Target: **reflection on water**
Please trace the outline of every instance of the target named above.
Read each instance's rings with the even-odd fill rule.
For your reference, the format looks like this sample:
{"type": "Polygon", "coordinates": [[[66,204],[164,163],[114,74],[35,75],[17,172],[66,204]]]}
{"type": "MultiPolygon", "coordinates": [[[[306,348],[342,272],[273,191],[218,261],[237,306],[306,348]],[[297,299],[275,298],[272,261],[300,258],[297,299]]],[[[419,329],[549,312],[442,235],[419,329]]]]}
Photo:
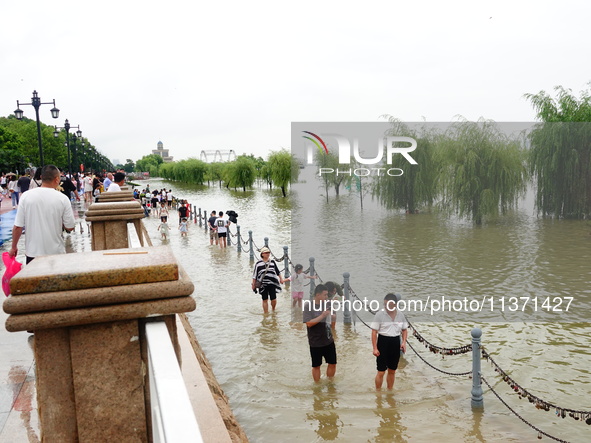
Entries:
{"type": "MultiPolygon", "coordinates": [[[[314,257],[322,280],[342,281],[343,272],[351,273],[351,285],[360,296],[381,300],[386,292],[395,291],[408,298],[430,295],[574,296],[577,309],[559,322],[506,322],[503,315],[464,318],[453,322],[423,322],[416,325],[422,334],[435,344],[448,347],[470,344],[470,330],[475,326],[483,328],[483,346],[512,377],[540,397],[567,408],[591,410],[591,352],[587,347],[590,333],[591,271],[590,267],[591,227],[585,222],[538,219],[522,211],[480,227],[432,214],[408,215],[381,210],[367,198],[362,212],[356,196],[342,195],[327,202],[311,179],[312,189],[296,185],[289,199],[263,188],[243,193],[224,189],[173,185],[173,192],[203,210],[235,210],[245,238],[252,229],[254,241],[260,246],[266,236],[275,255],[282,256],[282,246],[290,246],[290,259],[307,267],[309,257],[314,257]]],[[[292,311],[289,289],[278,294],[278,312],[263,317],[260,296],[250,289],[252,265],[247,252],[237,253],[234,245],[225,250],[209,245],[209,235],[193,223],[186,239],[173,230],[169,243],[194,282],[197,310],[189,315],[191,322],[235,413],[252,442],[350,441],[503,441],[516,442],[537,440],[537,434],[508,412],[490,392],[484,391],[485,413],[474,415],[470,408],[471,379],[448,377],[431,369],[409,351],[398,369],[393,394],[376,393],[374,386],[375,366],[369,331],[359,320],[355,325],[337,324],[336,342],[338,361],[335,382],[316,385],[311,381],[309,348],[300,315],[292,311]]],[[[568,441],[588,441],[590,427],[579,421],[557,419],[552,413],[540,412],[528,402],[520,401],[484,361],[483,374],[520,415],[543,429],[568,441]]],[[[415,346],[431,364],[453,373],[470,370],[470,356],[440,357],[415,346]]],[[[160,243],[156,218],[145,221],[155,245],[160,243]]]]}
{"type": "Polygon", "coordinates": [[[12,389],[12,398],[13,396],[12,408],[15,411],[20,411],[20,417],[27,434],[28,439],[30,443],[35,443],[40,441],[34,428],[31,422],[32,418],[32,414],[36,414],[33,404],[33,396],[35,392],[35,380],[33,376],[28,374],[28,370],[22,366],[13,366],[10,370],[8,376],[8,382],[12,389]]]}
{"type": "Polygon", "coordinates": [[[278,329],[278,324],[276,315],[271,313],[272,314],[263,315],[260,326],[254,331],[259,337],[260,344],[267,350],[274,350],[282,344],[280,340],[281,336],[278,329]]]}
{"type": "Polygon", "coordinates": [[[307,414],[307,419],[311,421],[317,422],[315,429],[317,436],[324,440],[332,441],[337,439],[339,435],[339,431],[343,424],[339,419],[338,410],[338,403],[337,390],[332,381],[329,381],[324,384],[318,384],[314,386],[313,391],[312,412],[307,414]]]}
{"type": "Polygon", "coordinates": [[[375,398],[376,402],[376,407],[373,412],[380,418],[379,426],[377,430],[377,435],[374,441],[378,443],[395,442],[407,442],[406,438],[404,438],[406,427],[401,424],[401,416],[393,393],[377,393],[375,398]]]}

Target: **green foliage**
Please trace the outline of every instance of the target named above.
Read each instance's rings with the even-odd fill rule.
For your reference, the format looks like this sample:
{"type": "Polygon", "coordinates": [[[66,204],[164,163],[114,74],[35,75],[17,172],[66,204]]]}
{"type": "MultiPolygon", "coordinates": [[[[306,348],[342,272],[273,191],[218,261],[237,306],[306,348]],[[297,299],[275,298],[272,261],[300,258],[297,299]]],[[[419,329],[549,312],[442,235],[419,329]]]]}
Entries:
{"type": "Polygon", "coordinates": [[[202,161],[195,158],[189,158],[189,159],[176,162],[162,163],[159,168],[151,163],[150,169],[150,174],[154,176],[159,175],[164,178],[174,180],[190,183],[203,184],[205,180],[208,167],[207,164],[202,161]]]}
{"type": "Polygon", "coordinates": [[[157,172],[159,167],[163,162],[162,157],[156,154],[150,154],[144,156],[140,159],[136,161],[135,168],[136,172],[149,172],[151,167],[155,167],[157,172]]]}
{"type": "Polygon", "coordinates": [[[20,151],[22,153],[22,143],[16,134],[0,126],[0,171],[7,172],[16,170],[15,166],[22,162],[20,151]]]}
{"type": "Polygon", "coordinates": [[[510,139],[500,131],[496,124],[488,119],[475,122],[464,121],[456,123],[438,140],[440,159],[443,165],[440,180],[443,207],[453,211],[462,217],[469,217],[478,224],[482,223],[483,217],[492,216],[516,206],[519,195],[525,191],[527,172],[524,160],[524,154],[518,142],[510,139]]]}
{"type": "Polygon", "coordinates": [[[251,187],[256,179],[255,161],[251,158],[246,156],[239,156],[232,164],[232,168],[230,168],[229,175],[230,181],[234,187],[241,187],[245,192],[247,187],[251,187]]]}
{"type": "MultiPolygon", "coordinates": [[[[7,170],[17,170],[22,171],[27,165],[40,166],[36,121],[26,118],[19,121],[13,116],[0,117],[0,129],[2,133],[0,137],[0,167],[7,170]]],[[[43,150],[44,164],[53,164],[63,169],[68,169],[68,161],[65,132],[61,131],[58,137],[54,137],[54,126],[49,126],[41,123],[41,138],[43,150]]],[[[96,149],[87,139],[83,138],[74,144],[73,139],[70,140],[72,170],[77,171],[80,163],[84,164],[86,169],[91,168],[95,170],[113,169],[111,162],[96,149]],[[86,142],[83,147],[81,141],[86,142]]]]}
{"type": "Polygon", "coordinates": [[[259,178],[265,182],[269,187],[271,190],[273,181],[272,180],[271,169],[267,162],[266,164],[262,166],[259,174],[259,178]]]}
{"type": "MultiPolygon", "coordinates": [[[[13,116],[0,118],[0,127],[7,133],[13,135],[7,136],[11,141],[9,145],[0,144],[0,148],[4,149],[8,149],[12,152],[9,157],[3,157],[7,161],[13,164],[7,165],[7,169],[19,169],[18,165],[31,165],[36,166],[40,164],[36,121],[26,118],[19,121],[13,116]]],[[[57,138],[53,136],[54,127],[41,123],[41,137],[45,164],[54,164],[61,168],[67,168],[67,150],[65,144],[65,134],[57,138]]]]}
{"type": "Polygon", "coordinates": [[[121,165],[121,169],[128,173],[134,172],[135,168],[135,164],[132,159],[126,159],[126,163],[123,165],[121,165]]]}
{"type": "Polygon", "coordinates": [[[390,135],[413,137],[417,142],[417,148],[412,153],[412,157],[417,161],[418,165],[411,165],[402,155],[393,155],[391,165],[384,164],[380,166],[387,169],[392,168],[402,169],[403,173],[400,177],[393,177],[383,173],[376,177],[373,195],[386,207],[392,209],[403,209],[409,213],[413,213],[424,205],[431,206],[438,195],[437,181],[441,170],[441,157],[435,156],[435,144],[439,135],[435,132],[422,128],[420,133],[407,127],[394,118],[389,117],[392,127],[390,135]]]}
{"type": "Polygon", "coordinates": [[[209,185],[210,181],[218,182],[220,189],[221,185],[223,176],[223,164],[218,162],[207,164],[206,180],[207,180],[209,185]]]}
{"type": "Polygon", "coordinates": [[[276,186],[281,188],[283,196],[286,197],[286,189],[289,183],[296,181],[299,175],[299,166],[296,160],[288,150],[282,148],[282,150],[271,153],[268,160],[269,171],[272,181],[276,186]]]}
{"type": "MultiPolygon", "coordinates": [[[[330,168],[336,171],[339,166],[338,156],[329,150],[329,152],[327,153],[323,151],[318,153],[315,158],[316,164],[319,168],[330,168]]],[[[328,203],[328,195],[330,186],[333,184],[333,174],[323,174],[319,176],[319,177],[323,184],[327,201],[328,203]]]]}
{"type": "Polygon", "coordinates": [[[591,216],[591,122],[591,97],[589,91],[583,91],[580,98],[575,97],[571,91],[560,86],[556,87],[557,97],[553,98],[544,91],[534,94],[524,95],[532,104],[537,113],[537,117],[542,121],[530,134],[531,147],[529,159],[530,170],[535,179],[536,187],[536,205],[539,212],[545,215],[579,218],[591,216]]]}

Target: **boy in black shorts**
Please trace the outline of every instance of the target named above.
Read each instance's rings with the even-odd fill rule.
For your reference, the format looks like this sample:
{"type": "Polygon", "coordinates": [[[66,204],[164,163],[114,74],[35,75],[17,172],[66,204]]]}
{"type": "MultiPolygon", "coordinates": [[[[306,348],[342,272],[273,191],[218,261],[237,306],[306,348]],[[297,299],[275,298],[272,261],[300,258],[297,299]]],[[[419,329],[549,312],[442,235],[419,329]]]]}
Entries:
{"type": "Polygon", "coordinates": [[[323,357],[328,365],[326,375],[330,378],[334,377],[337,363],[336,350],[331,329],[335,328],[336,317],[335,313],[331,315],[330,304],[326,304],[328,291],[325,285],[319,284],[315,289],[314,297],[310,303],[304,302],[303,321],[307,327],[307,332],[312,362],[312,375],[315,382],[320,381],[322,361],[323,357]]]}
{"type": "Polygon", "coordinates": [[[392,390],[394,385],[395,377],[395,373],[398,366],[401,349],[404,353],[406,350],[407,331],[408,325],[404,315],[396,309],[397,295],[390,293],[384,297],[384,309],[376,313],[374,318],[370,326],[372,330],[372,338],[373,354],[376,358],[377,370],[377,374],[375,378],[375,385],[377,390],[381,389],[386,370],[388,371],[387,378],[387,389],[392,390]]]}

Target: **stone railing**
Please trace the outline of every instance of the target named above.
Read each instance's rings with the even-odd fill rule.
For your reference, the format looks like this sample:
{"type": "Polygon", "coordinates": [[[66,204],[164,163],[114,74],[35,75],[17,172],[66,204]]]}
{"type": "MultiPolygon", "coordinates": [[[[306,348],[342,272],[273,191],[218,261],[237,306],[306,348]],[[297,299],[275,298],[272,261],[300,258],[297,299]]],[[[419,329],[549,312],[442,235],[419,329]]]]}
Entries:
{"type": "Polygon", "coordinates": [[[144,212],[138,202],[130,201],[92,204],[86,216],[92,223],[92,252],[38,257],[11,280],[12,295],[4,302],[4,309],[9,315],[5,325],[8,331],[34,331],[34,347],[39,418],[43,442],[106,441],[160,441],[157,435],[153,435],[151,385],[148,375],[149,352],[145,328],[147,322],[160,320],[168,331],[172,347],[179,356],[175,314],[194,310],[193,284],[176,260],[169,247],[149,247],[129,248],[128,223],[133,223],[140,239],[149,241],[138,214],[144,212]]]}

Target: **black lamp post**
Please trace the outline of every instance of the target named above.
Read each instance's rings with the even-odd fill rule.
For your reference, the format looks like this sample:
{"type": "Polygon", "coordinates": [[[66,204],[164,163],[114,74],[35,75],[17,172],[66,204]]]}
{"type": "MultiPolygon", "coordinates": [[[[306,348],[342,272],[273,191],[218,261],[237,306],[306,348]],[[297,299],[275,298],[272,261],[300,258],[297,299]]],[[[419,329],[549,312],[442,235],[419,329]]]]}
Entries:
{"type": "Polygon", "coordinates": [[[20,121],[23,117],[23,112],[20,108],[21,105],[31,105],[35,108],[36,116],[37,132],[39,153],[40,157],[40,166],[43,167],[44,165],[43,151],[42,146],[41,129],[39,115],[39,107],[43,104],[53,104],[54,107],[51,110],[51,114],[53,118],[58,118],[59,114],[59,109],[56,108],[55,103],[55,99],[51,102],[42,102],[38,95],[37,91],[33,91],[33,96],[30,103],[26,103],[20,104],[17,99],[17,108],[14,112],[16,118],[20,121]]]}
{"type": "Polygon", "coordinates": [[[78,160],[77,142],[78,138],[81,138],[81,132],[79,129],[76,133],[72,135],[73,160],[74,162],[74,169],[76,173],[80,172],[80,170],[78,160]]]}
{"type": "Polygon", "coordinates": [[[85,172],[85,165],[87,157],[87,155],[85,151],[85,142],[83,138],[81,138],[81,148],[80,163],[79,167],[80,167],[81,172],[85,172]]]}
{"type": "Polygon", "coordinates": [[[65,122],[64,127],[59,127],[55,126],[54,137],[58,138],[59,134],[58,129],[66,129],[66,142],[68,158],[68,172],[71,178],[72,173],[71,160],[70,150],[69,133],[70,128],[77,128],[76,134],[81,138],[82,133],[79,126],[71,126],[66,118],[65,122]]]}

